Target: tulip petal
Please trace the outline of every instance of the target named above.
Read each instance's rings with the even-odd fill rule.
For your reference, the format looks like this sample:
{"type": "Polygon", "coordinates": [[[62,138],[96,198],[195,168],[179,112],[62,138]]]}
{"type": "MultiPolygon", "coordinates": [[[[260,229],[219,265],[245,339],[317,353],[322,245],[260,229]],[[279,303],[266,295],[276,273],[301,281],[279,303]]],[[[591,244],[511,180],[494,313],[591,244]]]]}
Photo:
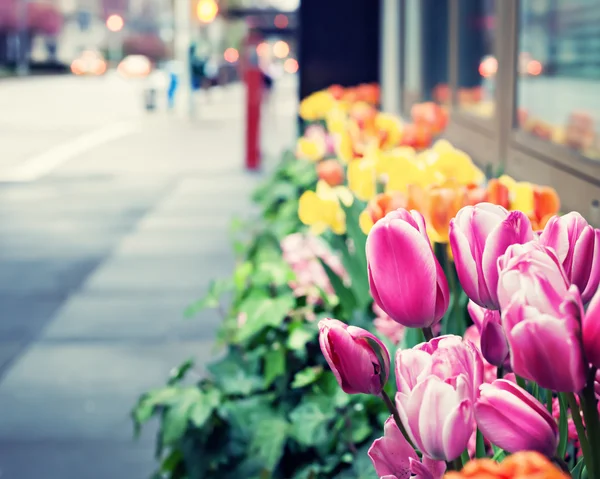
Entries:
{"type": "Polygon", "coordinates": [[[399,392],[408,393],[414,388],[422,378],[430,373],[432,364],[432,356],[426,352],[414,349],[401,350],[399,349],[396,354],[395,368],[396,376],[397,388],[399,392]]]}
{"type": "Polygon", "coordinates": [[[449,238],[451,248],[455,261],[457,274],[461,285],[469,298],[481,306],[483,306],[480,296],[480,283],[483,279],[479,274],[476,262],[472,255],[469,241],[465,234],[456,226],[456,218],[450,222],[449,238]]]}
{"type": "Polygon", "coordinates": [[[593,297],[585,314],[582,326],[583,333],[582,335],[584,348],[587,360],[596,367],[600,367],[600,288],[593,297]]]}
{"type": "Polygon", "coordinates": [[[456,406],[457,394],[452,386],[443,382],[435,376],[431,376],[425,381],[427,386],[424,392],[419,413],[419,431],[423,447],[422,451],[434,459],[441,460],[448,460],[445,453],[443,429],[447,419],[452,413],[456,406]]]}
{"type": "Polygon", "coordinates": [[[521,244],[533,240],[533,231],[529,220],[521,211],[514,211],[488,235],[482,258],[482,269],[488,291],[490,298],[493,303],[489,309],[499,309],[497,293],[498,277],[498,269],[497,262],[498,258],[504,254],[509,246],[516,243],[521,244]]]}
{"type": "Polygon", "coordinates": [[[512,368],[515,374],[537,382],[540,386],[560,392],[578,392],[585,386],[585,367],[581,349],[577,336],[570,331],[566,321],[543,314],[539,314],[535,319],[525,319],[514,326],[508,335],[512,356],[512,368]],[[561,357],[561,362],[555,359],[561,357]]]}
{"type": "Polygon", "coordinates": [[[435,260],[428,242],[414,227],[402,220],[381,220],[373,228],[367,239],[367,257],[370,258],[369,267],[371,290],[377,303],[391,318],[407,327],[422,327],[429,326],[435,321],[436,291],[436,273],[435,260]],[[376,287],[381,284],[386,287],[376,287]]]}
{"type": "Polygon", "coordinates": [[[411,461],[418,461],[418,456],[414,450],[403,436],[395,422],[392,416],[386,420],[384,427],[384,436],[374,441],[368,452],[370,458],[379,477],[384,477],[388,475],[397,479],[410,478],[411,461]]]}
{"type": "Polygon", "coordinates": [[[473,419],[473,409],[471,401],[468,398],[459,403],[457,407],[448,415],[443,425],[442,436],[445,458],[448,461],[453,460],[460,456],[467,446],[470,438],[473,433],[474,426],[473,419]]]}

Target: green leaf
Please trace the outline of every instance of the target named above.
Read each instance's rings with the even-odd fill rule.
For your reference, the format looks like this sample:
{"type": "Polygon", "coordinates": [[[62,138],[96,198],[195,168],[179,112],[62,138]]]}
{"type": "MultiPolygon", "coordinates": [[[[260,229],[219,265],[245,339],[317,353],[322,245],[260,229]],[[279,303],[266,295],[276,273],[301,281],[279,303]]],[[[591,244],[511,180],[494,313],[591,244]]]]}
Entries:
{"type": "Polygon", "coordinates": [[[162,442],[166,445],[172,445],[182,437],[187,428],[190,412],[195,403],[200,400],[202,396],[200,390],[194,387],[185,390],[179,402],[172,405],[166,412],[163,417],[161,434],[162,436],[162,442]]]}
{"type": "Polygon", "coordinates": [[[190,358],[178,366],[172,369],[169,374],[168,385],[175,385],[182,381],[187,373],[194,365],[194,359],[190,358]]]}
{"type": "Polygon", "coordinates": [[[316,338],[318,331],[316,327],[311,327],[303,323],[293,323],[290,327],[287,343],[287,348],[293,351],[305,350],[306,344],[316,338]]]}
{"type": "Polygon", "coordinates": [[[320,378],[317,384],[317,391],[325,396],[329,404],[332,409],[345,407],[350,401],[350,396],[342,391],[334,375],[331,371],[325,371],[320,378]]]}
{"type": "Polygon", "coordinates": [[[253,266],[251,262],[245,261],[237,266],[234,271],[233,280],[236,290],[242,290],[246,287],[246,283],[253,270],[253,266]]]}
{"type": "Polygon", "coordinates": [[[252,279],[253,284],[263,286],[273,285],[278,286],[287,284],[295,278],[294,272],[286,262],[279,258],[272,261],[259,263],[253,272],[252,279]]]}
{"type": "Polygon", "coordinates": [[[290,418],[292,425],[290,433],[293,438],[301,445],[308,447],[323,443],[328,440],[329,436],[328,425],[331,418],[325,414],[316,402],[304,401],[290,413],[290,418]]]}
{"type": "Polygon", "coordinates": [[[581,479],[583,476],[583,472],[585,468],[583,457],[581,457],[573,469],[572,468],[571,475],[572,479],[581,479]]]}
{"type": "MultiPolygon", "coordinates": [[[[182,453],[180,449],[173,449],[170,453],[162,462],[160,468],[161,472],[166,473],[173,472],[179,463],[184,459],[182,453]]],[[[161,475],[157,477],[162,477],[161,475]]]]}
{"type": "MultiPolygon", "coordinates": [[[[373,465],[367,453],[368,448],[363,446],[354,457],[353,466],[354,477],[357,479],[377,479],[377,475],[373,467],[373,465]]],[[[366,445],[370,447],[370,444],[366,445]]]]}
{"type": "Polygon", "coordinates": [[[291,385],[292,389],[302,388],[313,383],[319,379],[323,372],[322,366],[317,366],[313,367],[309,367],[302,370],[295,374],[294,379],[291,385]]]}
{"type": "Polygon", "coordinates": [[[222,396],[219,390],[212,388],[207,391],[203,391],[200,398],[198,400],[192,407],[189,414],[189,419],[197,428],[203,427],[206,422],[213,412],[220,404],[222,396]]]}
{"type": "Polygon", "coordinates": [[[134,422],[138,425],[144,424],[146,422],[153,416],[157,407],[171,404],[171,402],[176,401],[182,394],[182,389],[173,387],[168,387],[148,392],[139,398],[138,403],[132,412],[134,422]]]}
{"type": "Polygon", "coordinates": [[[354,444],[358,444],[361,443],[369,437],[373,433],[373,429],[370,423],[369,418],[364,408],[360,408],[354,410],[350,420],[351,430],[351,439],[354,444]]]}
{"type": "Polygon", "coordinates": [[[286,372],[286,350],[277,342],[276,346],[269,350],[265,356],[264,376],[265,386],[267,387],[271,385],[273,381],[282,375],[286,372]]]}
{"type": "Polygon", "coordinates": [[[241,304],[239,308],[239,312],[245,312],[247,316],[246,323],[237,331],[236,338],[236,342],[243,342],[248,340],[266,328],[279,326],[285,319],[294,306],[294,299],[292,295],[279,296],[275,298],[263,297],[258,298],[254,297],[250,297],[241,304]]]}
{"type": "Polygon", "coordinates": [[[264,379],[258,375],[258,365],[254,362],[250,362],[238,353],[230,352],[230,354],[221,360],[208,365],[207,368],[213,377],[215,382],[220,386],[225,394],[242,395],[247,395],[264,388],[264,379]]]}
{"type": "Polygon", "coordinates": [[[492,459],[497,462],[501,462],[507,454],[504,450],[492,444],[492,446],[494,453],[492,459]]]}
{"type": "Polygon", "coordinates": [[[483,458],[487,457],[487,454],[483,435],[479,429],[477,429],[476,442],[476,458],[483,458]]]}
{"type": "Polygon", "coordinates": [[[332,287],[336,295],[339,299],[339,301],[346,314],[350,315],[357,306],[357,302],[352,290],[345,285],[342,280],[329,266],[326,262],[319,258],[319,260],[328,277],[332,287]]]}
{"type": "Polygon", "coordinates": [[[568,409],[566,401],[563,394],[559,394],[558,396],[560,408],[559,431],[559,443],[557,448],[556,455],[559,459],[564,459],[566,453],[568,442],[568,409]]]}
{"type": "Polygon", "coordinates": [[[270,472],[274,470],[280,459],[288,436],[289,424],[282,418],[274,417],[263,421],[257,429],[250,447],[250,455],[254,455],[263,462],[265,469],[270,472]]]}
{"type": "Polygon", "coordinates": [[[425,341],[425,338],[421,329],[415,328],[406,328],[404,336],[401,345],[401,349],[409,349],[425,341]]]}
{"type": "Polygon", "coordinates": [[[233,285],[229,279],[220,279],[216,280],[213,280],[210,284],[207,292],[205,296],[192,304],[185,309],[184,314],[184,318],[190,318],[194,316],[203,309],[210,308],[215,308],[219,306],[219,299],[224,293],[231,290],[233,285]]]}

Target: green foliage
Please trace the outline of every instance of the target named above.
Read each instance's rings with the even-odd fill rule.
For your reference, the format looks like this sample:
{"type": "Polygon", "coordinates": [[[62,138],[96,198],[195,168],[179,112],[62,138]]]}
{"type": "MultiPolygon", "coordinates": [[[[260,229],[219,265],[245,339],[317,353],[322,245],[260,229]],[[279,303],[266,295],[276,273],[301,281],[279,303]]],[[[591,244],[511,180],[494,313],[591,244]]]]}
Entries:
{"type": "MultiPolygon", "coordinates": [[[[308,304],[305,297],[296,297],[288,285],[295,275],[281,256],[280,240],[287,235],[304,229],[297,217],[298,198],[303,191],[317,183],[313,164],[298,161],[289,153],[269,180],[256,191],[254,199],[262,209],[261,220],[246,225],[237,220],[231,229],[250,237],[244,240],[235,239],[234,246],[239,260],[231,277],[214,281],[205,296],[187,309],[185,315],[190,318],[205,308],[218,308],[224,317],[219,339],[225,353],[206,367],[205,378],[195,382],[193,362],[187,361],[172,370],[165,387],[144,393],[133,409],[132,418],[137,432],[152,418],[158,418],[160,424],[156,449],[157,469],[153,477],[167,479],[256,479],[376,478],[366,451],[373,440],[380,435],[387,413],[381,401],[370,396],[344,394],[326,364],[318,344],[318,319],[332,317],[370,329],[372,322],[364,251],[365,235],[358,228],[351,228],[344,237],[332,235],[328,238],[342,248],[344,263],[352,278],[352,285],[346,284],[326,267],[335,295],[323,293],[319,304],[308,304]]],[[[346,210],[349,223],[356,222],[361,206],[346,210]]]]}

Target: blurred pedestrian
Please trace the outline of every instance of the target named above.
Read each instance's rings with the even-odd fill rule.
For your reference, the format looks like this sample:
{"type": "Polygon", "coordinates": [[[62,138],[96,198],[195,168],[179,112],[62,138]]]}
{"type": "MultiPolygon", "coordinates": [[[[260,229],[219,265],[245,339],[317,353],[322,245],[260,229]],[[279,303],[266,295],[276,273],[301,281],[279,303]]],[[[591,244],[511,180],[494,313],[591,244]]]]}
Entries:
{"type": "Polygon", "coordinates": [[[167,100],[167,104],[168,110],[172,110],[175,105],[175,95],[178,88],[179,82],[179,69],[177,64],[172,61],[167,66],[168,75],[167,100]]]}

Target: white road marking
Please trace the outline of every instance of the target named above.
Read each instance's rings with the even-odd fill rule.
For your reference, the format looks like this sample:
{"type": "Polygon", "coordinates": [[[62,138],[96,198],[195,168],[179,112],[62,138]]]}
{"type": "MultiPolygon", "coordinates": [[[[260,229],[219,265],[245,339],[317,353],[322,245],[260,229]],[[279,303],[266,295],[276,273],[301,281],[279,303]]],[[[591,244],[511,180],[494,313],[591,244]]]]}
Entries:
{"type": "Polygon", "coordinates": [[[39,179],[66,162],[85,152],[104,144],[129,135],[141,130],[140,124],[132,122],[119,122],[90,131],[64,144],[54,147],[43,153],[27,160],[5,172],[0,172],[0,182],[30,182],[39,179]]]}

